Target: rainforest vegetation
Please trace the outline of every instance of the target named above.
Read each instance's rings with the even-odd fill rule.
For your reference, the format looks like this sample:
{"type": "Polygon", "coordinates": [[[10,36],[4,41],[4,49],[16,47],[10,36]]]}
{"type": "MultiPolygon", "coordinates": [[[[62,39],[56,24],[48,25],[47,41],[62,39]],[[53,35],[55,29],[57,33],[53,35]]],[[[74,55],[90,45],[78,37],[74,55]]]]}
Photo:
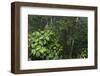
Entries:
{"type": "Polygon", "coordinates": [[[65,59],[74,59],[87,58],[88,56],[88,40],[87,42],[88,36],[88,26],[87,28],[88,21],[87,17],[82,17],[60,16],[52,16],[36,15],[28,15],[28,59],[31,60],[48,60],[65,59]]]}

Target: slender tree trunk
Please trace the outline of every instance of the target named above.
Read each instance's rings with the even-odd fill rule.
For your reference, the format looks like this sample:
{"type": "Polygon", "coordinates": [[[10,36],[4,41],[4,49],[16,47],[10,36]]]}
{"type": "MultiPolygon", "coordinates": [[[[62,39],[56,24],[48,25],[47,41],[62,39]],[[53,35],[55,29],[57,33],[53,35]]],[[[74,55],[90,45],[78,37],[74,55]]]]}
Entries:
{"type": "Polygon", "coordinates": [[[73,48],[74,44],[74,40],[72,40],[71,43],[71,48],[69,58],[72,58],[73,48]]]}
{"type": "Polygon", "coordinates": [[[49,23],[48,20],[48,18],[46,18],[46,23],[45,28],[47,28],[49,23]]]}

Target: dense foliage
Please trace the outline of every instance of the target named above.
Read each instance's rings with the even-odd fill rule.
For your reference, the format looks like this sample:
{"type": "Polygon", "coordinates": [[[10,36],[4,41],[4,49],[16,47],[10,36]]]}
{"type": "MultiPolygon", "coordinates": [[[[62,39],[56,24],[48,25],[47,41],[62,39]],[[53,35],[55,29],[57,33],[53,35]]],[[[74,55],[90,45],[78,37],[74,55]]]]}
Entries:
{"type": "Polygon", "coordinates": [[[33,61],[34,58],[35,59],[57,59],[61,58],[61,54],[60,54],[62,51],[62,47],[59,43],[59,42],[56,37],[54,32],[53,32],[49,30],[45,30],[43,31],[37,31],[29,34],[29,40],[28,38],[29,42],[29,46],[28,44],[29,49],[30,53],[29,51],[29,55],[33,61]]]}
{"type": "Polygon", "coordinates": [[[71,17],[55,16],[41,16],[29,15],[28,18],[28,26],[29,24],[28,33],[28,43],[29,59],[32,60],[41,60],[46,59],[44,60],[53,59],[61,59],[78,58],[87,58],[88,56],[87,43],[88,45],[87,40],[87,22],[88,22],[86,17],[71,17]]]}

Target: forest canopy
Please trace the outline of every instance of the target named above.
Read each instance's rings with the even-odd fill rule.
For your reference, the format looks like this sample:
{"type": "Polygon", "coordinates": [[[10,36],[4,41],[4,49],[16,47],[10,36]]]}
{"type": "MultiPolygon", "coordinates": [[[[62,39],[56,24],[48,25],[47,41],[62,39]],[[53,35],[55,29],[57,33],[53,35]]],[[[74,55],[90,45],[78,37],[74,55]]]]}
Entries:
{"type": "Polygon", "coordinates": [[[28,15],[28,59],[31,60],[49,60],[53,59],[51,60],[58,59],[74,59],[87,58],[88,56],[88,40],[87,42],[88,36],[88,25],[87,27],[88,22],[88,18],[86,17],[81,17],[65,16],[52,16],[36,15],[28,15]]]}

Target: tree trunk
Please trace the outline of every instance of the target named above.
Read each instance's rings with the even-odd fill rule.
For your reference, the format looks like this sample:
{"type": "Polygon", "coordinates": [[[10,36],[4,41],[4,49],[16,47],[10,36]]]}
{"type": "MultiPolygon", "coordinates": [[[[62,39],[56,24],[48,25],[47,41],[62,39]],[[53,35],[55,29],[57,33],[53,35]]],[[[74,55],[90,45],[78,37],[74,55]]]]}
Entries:
{"type": "Polygon", "coordinates": [[[74,40],[71,40],[71,47],[70,51],[69,58],[72,58],[73,48],[74,44],[74,40]]]}

